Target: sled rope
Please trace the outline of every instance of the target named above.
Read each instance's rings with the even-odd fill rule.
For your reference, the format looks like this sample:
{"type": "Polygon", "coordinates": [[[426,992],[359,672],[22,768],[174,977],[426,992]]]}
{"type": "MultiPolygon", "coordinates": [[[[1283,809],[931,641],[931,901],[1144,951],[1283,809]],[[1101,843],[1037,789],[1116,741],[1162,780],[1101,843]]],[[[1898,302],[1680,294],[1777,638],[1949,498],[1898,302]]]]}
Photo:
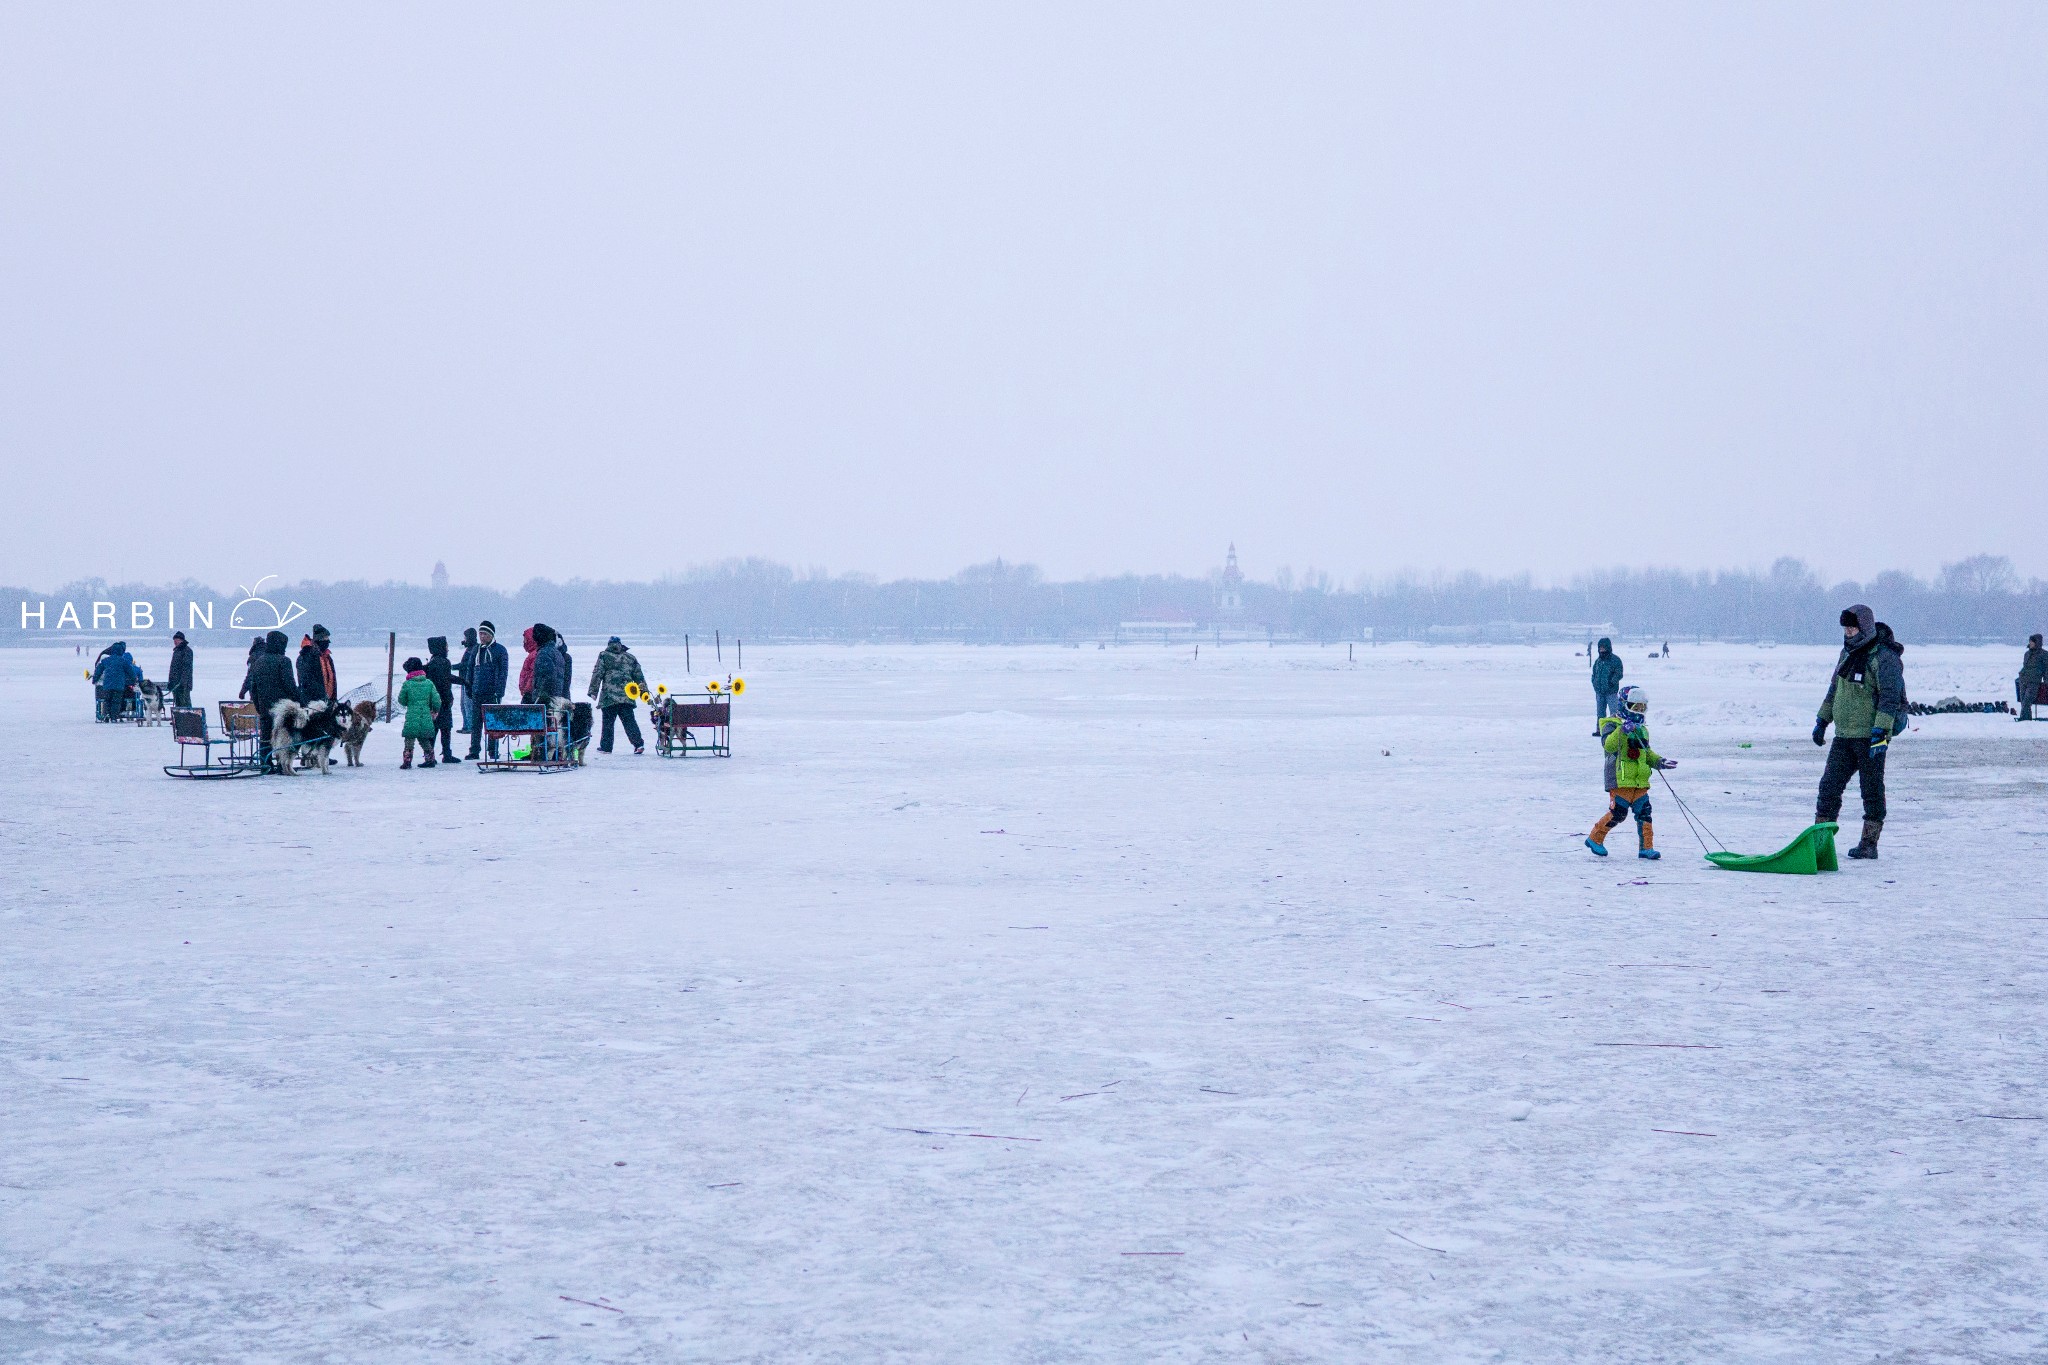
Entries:
{"type": "Polygon", "coordinates": [[[1713,837],[1716,843],[1724,852],[1726,847],[1711,830],[1705,827],[1703,820],[1696,821],[1696,817],[1684,801],[1678,795],[1662,771],[1658,769],[1658,776],[1663,782],[1686,822],[1700,843],[1704,852],[1711,852],[1706,842],[1707,837],[1713,837]]]}

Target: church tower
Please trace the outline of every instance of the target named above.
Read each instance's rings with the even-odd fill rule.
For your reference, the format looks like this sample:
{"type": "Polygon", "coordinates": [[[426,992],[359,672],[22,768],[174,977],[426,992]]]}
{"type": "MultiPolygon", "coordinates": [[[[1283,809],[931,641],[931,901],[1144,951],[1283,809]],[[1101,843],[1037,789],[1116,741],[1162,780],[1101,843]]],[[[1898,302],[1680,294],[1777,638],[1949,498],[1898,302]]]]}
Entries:
{"type": "Polygon", "coordinates": [[[1216,603],[1219,613],[1226,618],[1235,618],[1243,613],[1242,578],[1233,541],[1229,547],[1225,566],[1221,576],[1216,603]]]}

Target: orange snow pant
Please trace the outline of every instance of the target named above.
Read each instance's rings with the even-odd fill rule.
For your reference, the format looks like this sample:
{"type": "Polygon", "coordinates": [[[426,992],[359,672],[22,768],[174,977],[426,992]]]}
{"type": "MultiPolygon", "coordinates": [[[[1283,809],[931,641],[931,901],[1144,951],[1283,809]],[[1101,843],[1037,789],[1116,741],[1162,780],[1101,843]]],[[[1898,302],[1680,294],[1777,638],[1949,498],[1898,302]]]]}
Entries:
{"type": "Polygon", "coordinates": [[[1649,788],[1610,788],[1611,807],[1596,823],[1590,833],[1593,841],[1604,846],[1611,830],[1626,821],[1632,813],[1636,818],[1641,849],[1655,848],[1649,788]]]}

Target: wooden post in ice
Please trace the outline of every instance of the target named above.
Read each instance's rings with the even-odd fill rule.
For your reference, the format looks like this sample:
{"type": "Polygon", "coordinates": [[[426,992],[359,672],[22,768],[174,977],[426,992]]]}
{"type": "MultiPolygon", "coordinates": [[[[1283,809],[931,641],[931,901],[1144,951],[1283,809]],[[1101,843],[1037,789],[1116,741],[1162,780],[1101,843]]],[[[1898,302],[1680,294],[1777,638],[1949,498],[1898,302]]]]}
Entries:
{"type": "Polygon", "coordinates": [[[716,661],[722,665],[722,632],[715,630],[715,641],[716,661]]]}
{"type": "Polygon", "coordinates": [[[393,689],[395,666],[395,630],[388,633],[387,650],[387,690],[382,720],[388,722],[392,718],[394,700],[393,689]]]}
{"type": "Polygon", "coordinates": [[[686,674],[692,671],[690,661],[690,636],[686,633],[685,638],[686,660],[686,674]]]}

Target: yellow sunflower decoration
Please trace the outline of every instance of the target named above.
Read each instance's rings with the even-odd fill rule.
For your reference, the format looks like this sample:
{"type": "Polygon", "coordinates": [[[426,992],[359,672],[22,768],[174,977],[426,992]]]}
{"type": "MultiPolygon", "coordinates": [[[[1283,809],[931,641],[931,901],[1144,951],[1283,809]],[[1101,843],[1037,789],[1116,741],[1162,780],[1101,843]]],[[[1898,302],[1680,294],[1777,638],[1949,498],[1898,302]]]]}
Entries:
{"type": "Polygon", "coordinates": [[[643,694],[639,684],[635,681],[628,680],[624,688],[624,694],[629,701],[636,703],[642,699],[643,694]]]}
{"type": "Polygon", "coordinates": [[[712,680],[707,685],[706,689],[708,693],[717,694],[721,692],[723,686],[716,680],[712,680]]]}
{"type": "Polygon", "coordinates": [[[666,698],[669,692],[668,686],[664,683],[656,686],[656,696],[659,698],[666,698]]]}
{"type": "Polygon", "coordinates": [[[733,679],[731,686],[731,691],[734,696],[742,695],[746,689],[746,683],[743,677],[737,677],[733,679]]]}

